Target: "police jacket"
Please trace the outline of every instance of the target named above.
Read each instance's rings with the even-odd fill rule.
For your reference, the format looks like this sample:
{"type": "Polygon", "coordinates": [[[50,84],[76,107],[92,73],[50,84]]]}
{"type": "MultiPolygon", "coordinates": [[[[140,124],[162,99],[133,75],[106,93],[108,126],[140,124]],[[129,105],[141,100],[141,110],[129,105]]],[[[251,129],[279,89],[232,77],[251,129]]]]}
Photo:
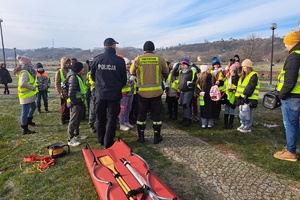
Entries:
{"type": "Polygon", "coordinates": [[[94,82],[95,80],[95,95],[96,99],[107,100],[120,100],[122,97],[122,88],[126,85],[127,79],[126,68],[124,59],[116,55],[116,50],[111,47],[106,47],[104,53],[97,55],[93,60],[91,72],[91,77],[94,82]]]}
{"type": "Polygon", "coordinates": [[[299,82],[297,80],[299,79],[300,63],[300,56],[298,53],[294,53],[293,51],[300,50],[300,43],[297,44],[297,45],[292,48],[289,52],[289,54],[284,64],[283,69],[285,71],[284,76],[284,80],[283,85],[280,91],[279,92],[279,98],[281,99],[285,99],[288,97],[296,98],[300,98],[300,94],[295,93],[291,93],[291,92],[298,83],[299,85],[299,82]]]}

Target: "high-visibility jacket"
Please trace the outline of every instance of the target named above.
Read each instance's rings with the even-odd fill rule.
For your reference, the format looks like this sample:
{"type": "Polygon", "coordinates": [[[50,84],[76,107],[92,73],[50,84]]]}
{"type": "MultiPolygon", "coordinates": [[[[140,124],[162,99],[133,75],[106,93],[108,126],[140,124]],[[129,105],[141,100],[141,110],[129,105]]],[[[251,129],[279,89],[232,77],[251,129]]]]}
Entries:
{"type": "MultiPolygon", "coordinates": [[[[282,88],[284,84],[284,79],[285,71],[283,67],[279,75],[278,76],[278,81],[276,89],[277,91],[281,91],[282,88]]],[[[293,94],[300,94],[300,70],[299,68],[297,82],[295,85],[295,86],[291,92],[293,94]]],[[[300,54],[300,50],[296,50],[294,51],[293,51],[289,54],[294,53],[300,54]]]]}
{"type": "Polygon", "coordinates": [[[164,59],[159,56],[152,53],[146,53],[136,58],[132,64],[130,69],[130,73],[137,76],[138,86],[138,92],[142,97],[146,98],[150,98],[157,97],[161,95],[163,91],[162,86],[162,79],[163,81],[162,73],[167,74],[168,74],[168,67],[164,59]]]}
{"type": "MultiPolygon", "coordinates": [[[[243,93],[246,87],[247,87],[252,76],[255,74],[258,76],[258,73],[253,71],[251,72],[245,77],[243,81],[242,82],[242,78],[240,77],[238,82],[237,89],[235,95],[237,97],[241,96],[243,98],[246,96],[243,93]]],[[[258,78],[258,82],[254,91],[250,97],[248,97],[248,99],[257,100],[258,100],[259,89],[260,87],[260,82],[258,78]]]]}
{"type": "Polygon", "coordinates": [[[28,74],[29,80],[28,84],[33,85],[31,86],[35,86],[35,80],[33,76],[26,70],[21,70],[19,74],[18,75],[18,97],[21,99],[23,99],[31,97],[35,95],[36,95],[37,91],[37,89],[34,91],[24,87],[20,87],[21,83],[21,77],[22,73],[26,72],[28,74]]]}
{"type": "MultiPolygon", "coordinates": [[[[80,100],[84,102],[85,100],[86,89],[84,84],[81,78],[77,75],[76,76],[76,77],[78,81],[80,89],[80,92],[77,92],[76,95],[76,99],[82,99],[80,100]]],[[[71,102],[70,96],[67,100],[67,102],[71,102]]]]}

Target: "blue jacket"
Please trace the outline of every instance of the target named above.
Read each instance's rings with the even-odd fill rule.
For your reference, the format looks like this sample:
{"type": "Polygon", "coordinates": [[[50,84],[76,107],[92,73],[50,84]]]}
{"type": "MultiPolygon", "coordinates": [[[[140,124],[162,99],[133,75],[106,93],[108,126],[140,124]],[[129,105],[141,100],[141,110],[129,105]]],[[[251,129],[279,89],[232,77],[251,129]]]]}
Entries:
{"type": "Polygon", "coordinates": [[[103,100],[120,100],[122,97],[122,88],[126,85],[127,79],[126,71],[126,67],[124,59],[116,55],[116,50],[111,47],[106,47],[104,53],[97,55],[93,60],[91,72],[91,77],[94,82],[95,80],[95,95],[96,99],[103,100]]]}

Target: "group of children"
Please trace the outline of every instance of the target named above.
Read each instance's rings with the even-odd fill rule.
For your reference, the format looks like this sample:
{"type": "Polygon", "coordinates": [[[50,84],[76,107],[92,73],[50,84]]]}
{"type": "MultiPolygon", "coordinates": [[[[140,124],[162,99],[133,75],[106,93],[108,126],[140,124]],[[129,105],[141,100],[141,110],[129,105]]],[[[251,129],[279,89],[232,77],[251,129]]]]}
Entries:
{"type": "Polygon", "coordinates": [[[253,109],[257,107],[258,101],[258,92],[260,85],[257,73],[253,71],[253,65],[250,59],[246,59],[240,65],[240,60],[238,55],[235,55],[233,59],[232,58],[224,70],[222,67],[220,60],[216,57],[212,59],[212,66],[202,65],[201,64],[200,69],[186,58],[181,61],[174,64],[170,71],[169,77],[166,81],[166,90],[169,119],[177,119],[178,113],[178,105],[181,104],[183,111],[183,119],[179,122],[188,127],[192,122],[192,110],[194,113],[194,120],[198,119],[198,112],[192,108],[193,103],[191,99],[196,98],[200,108],[201,128],[212,128],[214,124],[213,119],[219,119],[221,111],[222,105],[224,105],[224,129],[232,129],[233,127],[236,106],[240,106],[247,104],[250,108],[248,113],[249,117],[246,119],[240,117],[241,126],[236,129],[239,131],[245,133],[251,132],[251,128],[253,121],[253,109]],[[213,99],[211,95],[213,86],[217,85],[221,95],[221,99],[213,99]]]}

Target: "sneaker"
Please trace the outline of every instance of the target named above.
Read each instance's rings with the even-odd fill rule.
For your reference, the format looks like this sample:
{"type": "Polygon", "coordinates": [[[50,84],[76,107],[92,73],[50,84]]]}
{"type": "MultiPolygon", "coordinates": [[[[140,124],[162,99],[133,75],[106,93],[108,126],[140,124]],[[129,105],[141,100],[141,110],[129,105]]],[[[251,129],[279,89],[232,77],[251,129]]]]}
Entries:
{"type": "Polygon", "coordinates": [[[78,142],[74,136],[69,142],[68,140],[68,145],[73,146],[73,147],[77,146],[81,144],[79,141],[78,142]]]}
{"type": "Polygon", "coordinates": [[[126,124],[125,122],[125,126],[129,127],[130,129],[134,128],[133,124],[132,126],[128,121],[126,124]]]}
{"type": "Polygon", "coordinates": [[[206,125],[202,125],[202,128],[205,129],[206,127],[206,125]]]}
{"type": "Polygon", "coordinates": [[[274,157],[278,159],[289,161],[295,162],[297,161],[297,157],[296,153],[292,153],[290,152],[285,148],[281,151],[279,151],[274,154],[274,157]]]}
{"type": "Polygon", "coordinates": [[[96,129],[94,127],[90,127],[90,129],[89,129],[91,133],[96,133],[96,129]]]}
{"type": "Polygon", "coordinates": [[[251,133],[251,129],[249,127],[245,126],[239,130],[240,132],[245,133],[251,133]]]}
{"type": "Polygon", "coordinates": [[[80,133],[74,137],[77,139],[82,139],[83,140],[87,138],[88,136],[83,135],[80,133]]]}
{"type": "Polygon", "coordinates": [[[126,131],[130,130],[130,128],[124,125],[120,125],[120,130],[122,131],[126,131]]]}
{"type": "Polygon", "coordinates": [[[208,129],[212,128],[212,125],[208,125],[207,128],[210,128],[208,129]]]}
{"type": "Polygon", "coordinates": [[[238,127],[237,130],[239,131],[244,128],[244,125],[242,125],[238,127]]]}

